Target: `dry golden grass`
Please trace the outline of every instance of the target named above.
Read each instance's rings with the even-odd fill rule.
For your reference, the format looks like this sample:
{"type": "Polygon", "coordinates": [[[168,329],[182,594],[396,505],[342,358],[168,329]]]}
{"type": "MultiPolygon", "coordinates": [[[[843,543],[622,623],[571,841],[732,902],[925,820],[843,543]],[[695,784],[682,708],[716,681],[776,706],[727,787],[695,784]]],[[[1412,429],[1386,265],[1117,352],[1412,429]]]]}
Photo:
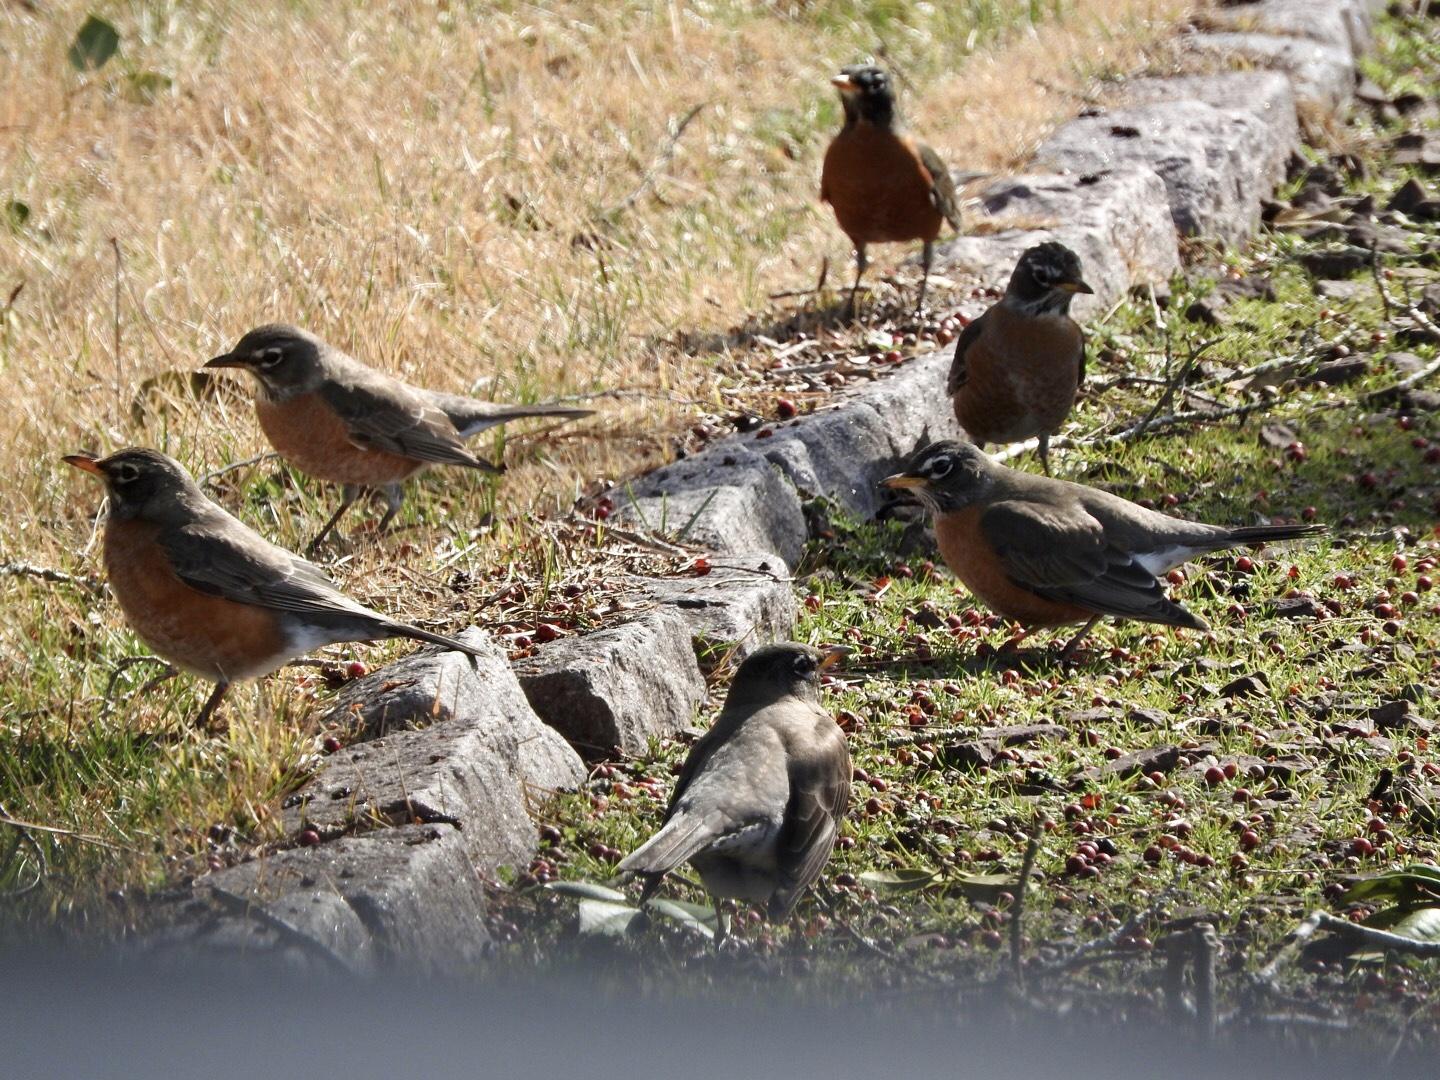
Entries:
{"type": "MultiPolygon", "coordinates": [[[[904,76],[901,108],[956,169],[1013,168],[1108,75],[1139,69],[1163,55],[1187,0],[1011,0],[755,3],[742,0],[358,5],[326,0],[270,5],[162,0],[103,8],[122,35],[121,52],[96,74],[78,75],[65,54],[88,6],[60,0],[35,11],[0,2],[0,204],[25,203],[29,219],[0,216],[0,301],[24,285],[0,319],[0,358],[11,404],[0,447],[12,470],[0,493],[0,558],[94,574],[92,526],[99,490],[57,462],[61,452],[148,443],[203,472],[265,450],[245,402],[231,395],[197,403],[162,391],[138,414],[131,407],[145,379],[191,368],[261,321],[296,321],[369,362],[436,387],[523,400],[623,388],[656,396],[602,402],[604,414],[564,440],[512,447],[496,532],[460,562],[526,558],[523,512],[554,512],[597,484],[662,456],[684,409],[669,396],[716,400],[707,359],[665,345],[681,331],[722,330],[765,305],[767,293],[809,285],[823,257],[848,267],[848,246],[816,198],[819,158],[840,112],[827,80],[837,65],[880,51],[904,76]],[[651,183],[643,183],[676,121],[703,105],[651,183]],[[135,90],[142,71],[173,80],[150,101],[135,90]],[[120,349],[114,350],[118,251],[120,349]]],[[[314,737],[292,682],[239,693],[226,739],[159,749],[132,736],[178,722],[204,688],[174,687],[101,716],[99,696],[111,665],[136,646],[110,602],[80,588],[13,576],[0,581],[8,613],[0,644],[0,797],[8,813],[103,837],[144,854],[118,861],[102,847],[74,863],[97,877],[53,887],[56,898],[165,869],[154,852],[193,848],[192,826],[227,817],[254,825],[314,737]]],[[[433,474],[411,493],[411,573],[440,572],[432,553],[462,544],[496,493],[470,476],[433,474]]],[[[235,473],[225,501],[262,531],[294,546],[314,528],[334,492],[291,482],[274,464],[235,473]]],[[[335,566],[336,576],[389,610],[406,610],[412,578],[399,577],[393,546],[335,566]]],[[[72,859],[76,847],[57,840],[53,859],[72,859]]],[[[882,270],[906,253],[878,251],[882,270]]]]}

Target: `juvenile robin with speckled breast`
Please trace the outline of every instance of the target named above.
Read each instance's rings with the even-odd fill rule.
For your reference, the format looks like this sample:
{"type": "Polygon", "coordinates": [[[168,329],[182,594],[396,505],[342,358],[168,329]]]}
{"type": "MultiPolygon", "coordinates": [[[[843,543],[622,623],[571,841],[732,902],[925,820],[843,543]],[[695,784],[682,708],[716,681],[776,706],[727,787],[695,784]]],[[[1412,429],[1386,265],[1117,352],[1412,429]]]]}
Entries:
{"type": "Polygon", "coordinates": [[[484,655],[462,642],[403,623],[366,608],[340,592],[318,567],[264,539],[205,496],[188,472],[177,461],[152,449],[130,448],[100,459],[84,453],[64,457],[65,462],[103,480],[110,500],[102,549],[109,587],[138,636],[164,660],[217,684],[195,723],[204,725],[234,681],[258,678],[323,645],[407,637],[475,656],[484,655]]]}
{"type": "Polygon", "coordinates": [[[889,74],[875,66],[859,65],[844,68],[831,80],[840,93],[844,114],[844,126],[829,144],[823,161],[820,198],[832,206],[838,222],[855,247],[856,273],[847,308],[853,315],[860,283],[868,264],[867,247],[872,243],[923,241],[923,275],[915,310],[922,310],[936,240],[945,221],[958,233],[961,223],[957,195],[952,176],[936,152],[903,130],[889,74]]]}
{"type": "Polygon", "coordinates": [[[1231,527],[1192,522],[1152,511],[1108,492],[1005,467],[972,444],[944,440],[917,452],[903,471],[881,481],[887,487],[911,491],[931,513],[940,550],[948,567],[984,605],[1029,631],[1080,623],[1083,628],[1067,643],[1061,656],[1068,657],[1103,616],[1205,631],[1207,623],[1168,597],[1159,578],[1195,556],[1224,549],[1321,535],[1327,526],[1315,524],[1265,524],[1231,527]]]}
{"type": "Polygon", "coordinates": [[[1068,312],[1074,295],[1094,292],[1082,277],[1080,260],[1072,250],[1056,242],[1046,242],[1026,250],[1016,265],[1003,297],[961,331],[946,384],[958,422],[977,444],[1018,442],[1037,436],[1043,472],[1050,475],[1049,440],[1069,416],[1085,375],[1085,342],[1082,330],[1068,312]]]}
{"type": "Polygon", "coordinates": [[[417,388],[363,364],[311,334],[288,324],[261,326],[245,334],[231,351],[206,362],[205,368],[236,368],[250,373],[258,383],[254,406],[261,426],[272,446],[294,467],[316,478],[342,484],[342,503],[309,545],[312,553],[362,494],[372,491],[383,493],[387,508],[376,530],[383,532],[403,504],[403,482],[430,464],[454,465],[498,474],[504,467],[477,457],[464,442],[482,431],[516,419],[532,417],[578,418],[593,414],[591,410],[549,404],[507,405],[417,388]]]}

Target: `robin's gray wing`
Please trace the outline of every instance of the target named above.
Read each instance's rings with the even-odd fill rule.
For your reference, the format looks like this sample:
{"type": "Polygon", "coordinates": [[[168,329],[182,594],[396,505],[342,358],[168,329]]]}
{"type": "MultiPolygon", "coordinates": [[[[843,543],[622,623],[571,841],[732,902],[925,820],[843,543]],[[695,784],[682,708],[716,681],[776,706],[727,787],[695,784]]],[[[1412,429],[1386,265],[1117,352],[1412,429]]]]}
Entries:
{"type": "Polygon", "coordinates": [[[238,602],[301,615],[324,626],[373,622],[377,628],[393,626],[393,622],[343,595],[317,566],[267,541],[234,518],[218,510],[180,528],[167,531],[159,539],[179,579],[201,592],[238,602]]]}
{"type": "Polygon", "coordinates": [[[961,220],[958,195],[952,175],[938,153],[926,144],[917,143],[917,150],[922,162],[932,179],[931,196],[932,203],[957,233],[961,231],[961,220]]]}
{"type": "Polygon", "coordinates": [[[1006,499],[987,508],[980,517],[980,527],[1011,581],[1043,598],[1077,605],[1094,613],[1204,629],[1204,622],[1168,599],[1158,579],[1130,552],[1111,542],[1103,526],[1076,503],[1046,503],[1006,499]]]}
{"type": "Polygon", "coordinates": [[[497,467],[478,458],[467,449],[446,413],[403,384],[367,369],[344,372],[342,377],[326,380],[316,391],[345,423],[351,441],[362,448],[378,450],[429,463],[458,465],[498,472],[497,467]]]}
{"type": "Polygon", "coordinates": [[[771,918],[781,918],[788,914],[804,892],[818,877],[832,851],[850,797],[851,764],[844,736],[828,715],[817,717],[814,740],[803,748],[792,747],[789,759],[790,796],[777,849],[780,882],[769,904],[771,918]]]}
{"type": "Polygon", "coordinates": [[[955,354],[947,377],[946,390],[947,396],[953,396],[968,381],[968,364],[966,354],[983,333],[987,311],[968,324],[962,331],[956,343],[955,354]]]}
{"type": "Polygon", "coordinates": [[[1086,374],[1086,362],[1087,358],[1086,339],[1083,328],[1079,328],[1079,350],[1077,380],[1077,389],[1083,386],[1086,374]]]}

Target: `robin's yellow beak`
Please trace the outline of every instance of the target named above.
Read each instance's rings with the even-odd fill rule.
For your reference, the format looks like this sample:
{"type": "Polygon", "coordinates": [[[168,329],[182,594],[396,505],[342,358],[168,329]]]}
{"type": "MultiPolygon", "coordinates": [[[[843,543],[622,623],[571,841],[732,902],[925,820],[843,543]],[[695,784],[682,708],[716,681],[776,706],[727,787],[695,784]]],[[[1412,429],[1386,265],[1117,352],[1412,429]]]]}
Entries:
{"type": "Polygon", "coordinates": [[[837,89],[843,93],[854,92],[859,89],[856,83],[847,74],[841,73],[832,77],[831,82],[837,89]]]}
{"type": "Polygon", "coordinates": [[[93,455],[83,453],[63,456],[62,461],[76,468],[104,479],[105,473],[98,461],[93,455]]]}
{"type": "Polygon", "coordinates": [[[899,473],[883,478],[880,482],[881,486],[892,489],[913,489],[925,487],[927,483],[926,478],[908,473],[899,473]]]}
{"type": "Polygon", "coordinates": [[[211,358],[202,366],[207,369],[228,368],[245,368],[249,366],[245,359],[236,356],[232,352],[211,358]]]}
{"type": "Polygon", "coordinates": [[[843,646],[830,646],[825,649],[824,654],[819,664],[819,670],[823,672],[845,659],[854,652],[851,648],[843,646]]]}
{"type": "Polygon", "coordinates": [[[1094,289],[1081,279],[1076,280],[1059,283],[1057,287],[1066,292],[1073,294],[1094,294],[1094,289]]]}

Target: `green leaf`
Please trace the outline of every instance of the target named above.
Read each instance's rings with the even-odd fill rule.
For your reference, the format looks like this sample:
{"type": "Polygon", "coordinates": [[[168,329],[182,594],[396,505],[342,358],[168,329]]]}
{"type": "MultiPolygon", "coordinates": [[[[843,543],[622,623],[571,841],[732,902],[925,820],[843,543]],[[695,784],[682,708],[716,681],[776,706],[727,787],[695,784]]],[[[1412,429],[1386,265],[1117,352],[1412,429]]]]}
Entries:
{"type": "Polygon", "coordinates": [[[70,63],[77,71],[86,72],[99,69],[117,52],[120,40],[119,34],[111,24],[91,14],[77,33],[67,54],[70,63]]]}
{"type": "Polygon", "coordinates": [[[642,914],[638,909],[625,905],[598,900],[584,899],[578,904],[579,924],[579,933],[584,936],[623,937],[629,932],[636,919],[640,918],[642,914]]]}
{"type": "Polygon", "coordinates": [[[544,884],[545,889],[559,894],[584,899],[625,904],[628,898],[620,891],[594,883],[582,881],[556,881],[544,884]]]}
{"type": "Polygon", "coordinates": [[[31,216],[31,210],[27,203],[17,200],[10,200],[6,206],[6,217],[11,227],[18,230],[26,224],[31,216]]]}
{"type": "Polygon", "coordinates": [[[1411,906],[1440,897],[1440,869],[1422,865],[1416,865],[1381,874],[1358,881],[1346,891],[1344,898],[1348,903],[1361,900],[1388,901],[1404,906],[1411,906]]]}
{"type": "Polygon", "coordinates": [[[125,87],[125,97],[136,104],[150,104],[170,90],[173,85],[172,79],[163,73],[152,71],[131,72],[126,78],[125,87]]]}
{"type": "Polygon", "coordinates": [[[1409,912],[1390,928],[1392,933],[1421,941],[1440,941],[1440,908],[1428,907],[1409,912]]]}
{"type": "Polygon", "coordinates": [[[868,871],[858,875],[858,881],[878,892],[898,894],[920,890],[938,881],[939,875],[937,870],[921,867],[914,868],[902,868],[890,871],[868,871]]]}
{"type": "Polygon", "coordinates": [[[952,882],[965,895],[978,898],[992,898],[1000,892],[1014,890],[1018,884],[1017,878],[1011,875],[1001,873],[961,875],[952,882]]]}
{"type": "Polygon", "coordinates": [[[714,938],[717,915],[713,908],[665,899],[651,899],[647,905],[650,910],[671,919],[708,938],[714,938]]]}

